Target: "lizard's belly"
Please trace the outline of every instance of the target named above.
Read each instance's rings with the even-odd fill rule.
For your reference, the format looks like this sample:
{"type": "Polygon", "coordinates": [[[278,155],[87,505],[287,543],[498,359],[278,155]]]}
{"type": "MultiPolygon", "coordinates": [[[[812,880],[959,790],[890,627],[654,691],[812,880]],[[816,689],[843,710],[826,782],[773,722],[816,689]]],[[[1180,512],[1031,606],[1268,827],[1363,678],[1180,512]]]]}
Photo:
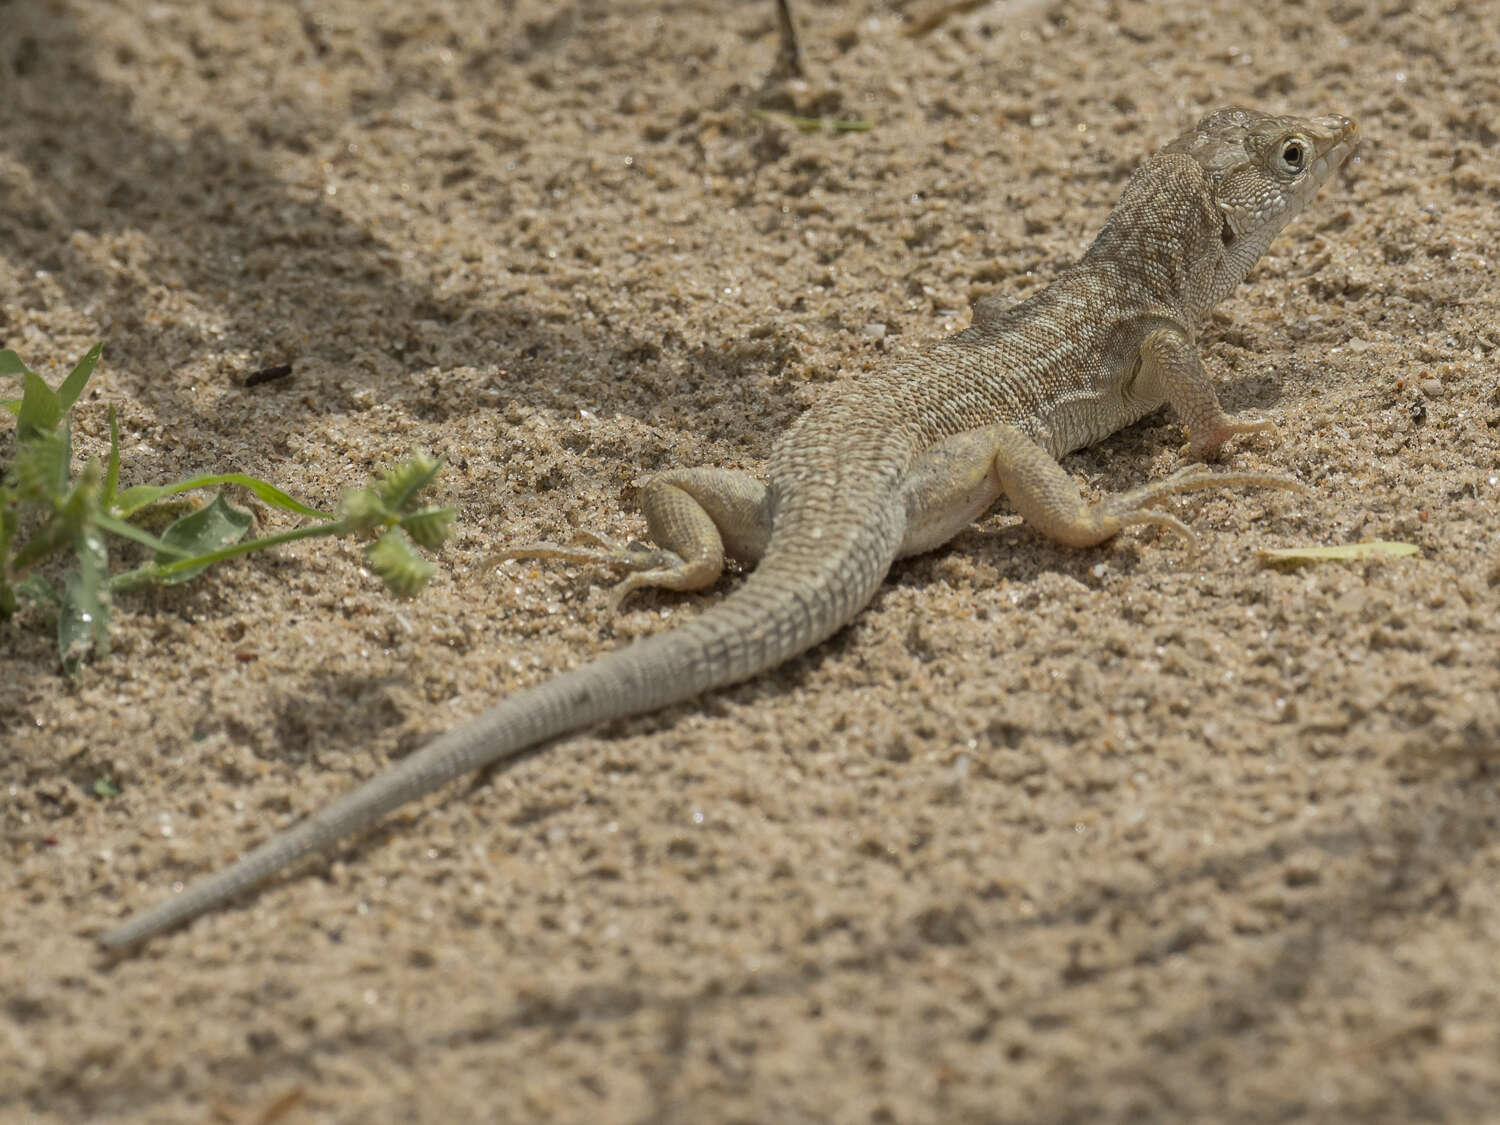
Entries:
{"type": "Polygon", "coordinates": [[[1161,403],[1113,396],[1105,397],[1088,396],[1057,404],[1042,420],[1042,433],[1035,436],[1051,455],[1058,457],[1099,442],[1157,409],[1161,403]]]}

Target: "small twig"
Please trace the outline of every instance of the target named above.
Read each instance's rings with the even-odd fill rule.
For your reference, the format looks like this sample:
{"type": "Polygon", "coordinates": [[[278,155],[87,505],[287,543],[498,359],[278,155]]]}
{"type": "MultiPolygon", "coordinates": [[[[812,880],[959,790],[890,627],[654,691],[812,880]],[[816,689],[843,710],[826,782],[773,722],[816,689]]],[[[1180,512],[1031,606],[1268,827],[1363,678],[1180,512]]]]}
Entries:
{"type": "Polygon", "coordinates": [[[779,49],[774,74],[799,79],[805,78],[805,62],[789,0],[776,0],[779,43],[779,49]]]}
{"type": "Polygon", "coordinates": [[[865,132],[874,129],[875,122],[863,119],[838,119],[819,117],[805,117],[777,111],[757,109],[750,111],[751,116],[759,120],[780,121],[794,126],[804,132],[865,132]]]}
{"type": "Polygon", "coordinates": [[[290,376],[293,372],[292,364],[279,364],[253,372],[244,379],[243,386],[249,388],[290,376]]]}
{"type": "Polygon", "coordinates": [[[905,30],[904,35],[908,38],[920,38],[930,33],[952,17],[964,14],[976,10],[989,0],[954,0],[936,7],[905,30]]]}

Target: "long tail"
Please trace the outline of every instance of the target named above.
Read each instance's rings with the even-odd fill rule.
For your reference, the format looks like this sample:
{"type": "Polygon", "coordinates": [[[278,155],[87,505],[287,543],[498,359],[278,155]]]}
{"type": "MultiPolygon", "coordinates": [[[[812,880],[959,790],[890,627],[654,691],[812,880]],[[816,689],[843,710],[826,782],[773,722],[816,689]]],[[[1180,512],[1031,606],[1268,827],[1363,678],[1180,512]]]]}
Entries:
{"type": "Polygon", "coordinates": [[[214,908],[305,855],[360,830],[388,812],[477,769],[503,761],[540,744],[607,719],[648,712],[748,678],[818,644],[849,621],[873,597],[895,553],[887,529],[865,526],[853,530],[841,545],[824,543],[825,554],[809,558],[810,552],[771,553],[741,587],[720,604],[666,632],[639,641],[504,700],[323,809],[270,839],[225,869],[191,884],[182,892],[141,913],[98,939],[107,950],[136,944],[214,908]]]}

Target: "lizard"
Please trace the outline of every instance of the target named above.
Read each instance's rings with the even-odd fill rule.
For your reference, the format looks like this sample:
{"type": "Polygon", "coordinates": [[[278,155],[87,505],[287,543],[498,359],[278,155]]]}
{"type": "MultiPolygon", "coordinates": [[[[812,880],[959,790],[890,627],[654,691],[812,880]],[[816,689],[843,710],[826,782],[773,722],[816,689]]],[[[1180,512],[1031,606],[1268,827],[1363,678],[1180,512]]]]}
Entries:
{"type": "Polygon", "coordinates": [[[1216,472],[1206,466],[1232,437],[1276,431],[1267,418],[1225,414],[1198,353],[1197,339],[1210,311],[1243,280],[1280,230],[1308,203],[1358,145],[1358,126],[1344,116],[1294,117],[1229,106],[1212,113],[1140,164],[1089,249],[1042,291],[1008,308],[991,296],[977,301],[968,327],[890,363],[809,409],[774,443],[766,478],[715,468],[670,469],[645,481],[639,495],[654,546],[593,536],[589,547],[540,543],[502,550],[498,558],[555,558],[615,566],[626,572],[612,600],[646,587],[699,591],[719,581],[728,557],[753,567],[739,587],[698,615],[508,697],[212,874],[101,935],[106,950],[125,950],[223,904],[304,856],[369,826],[387,813],[460,777],[608,719],[649,712],[755,676],[812,648],[845,626],[872,600],[895,560],[940,547],[1003,496],[1030,527],[1069,547],[1091,547],[1134,525],[1155,525],[1195,542],[1188,526],[1153,503],[1183,490],[1229,486],[1305,488],[1286,476],[1216,472]],[[1104,437],[1169,404],[1188,431],[1187,468],[1089,503],[1058,458],[1104,437]]]}

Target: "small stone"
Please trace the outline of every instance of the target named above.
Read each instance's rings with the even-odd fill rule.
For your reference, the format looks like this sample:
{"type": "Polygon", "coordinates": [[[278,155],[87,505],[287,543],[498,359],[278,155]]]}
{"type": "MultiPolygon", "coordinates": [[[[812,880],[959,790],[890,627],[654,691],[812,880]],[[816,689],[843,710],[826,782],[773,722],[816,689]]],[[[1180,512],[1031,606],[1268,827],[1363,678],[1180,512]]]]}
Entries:
{"type": "Polygon", "coordinates": [[[1438,380],[1434,378],[1421,380],[1419,386],[1424,395],[1430,398],[1439,398],[1443,396],[1444,392],[1443,384],[1438,380]]]}
{"type": "Polygon", "coordinates": [[[880,322],[867,322],[861,329],[863,335],[876,340],[883,339],[887,333],[887,325],[880,322]]]}

